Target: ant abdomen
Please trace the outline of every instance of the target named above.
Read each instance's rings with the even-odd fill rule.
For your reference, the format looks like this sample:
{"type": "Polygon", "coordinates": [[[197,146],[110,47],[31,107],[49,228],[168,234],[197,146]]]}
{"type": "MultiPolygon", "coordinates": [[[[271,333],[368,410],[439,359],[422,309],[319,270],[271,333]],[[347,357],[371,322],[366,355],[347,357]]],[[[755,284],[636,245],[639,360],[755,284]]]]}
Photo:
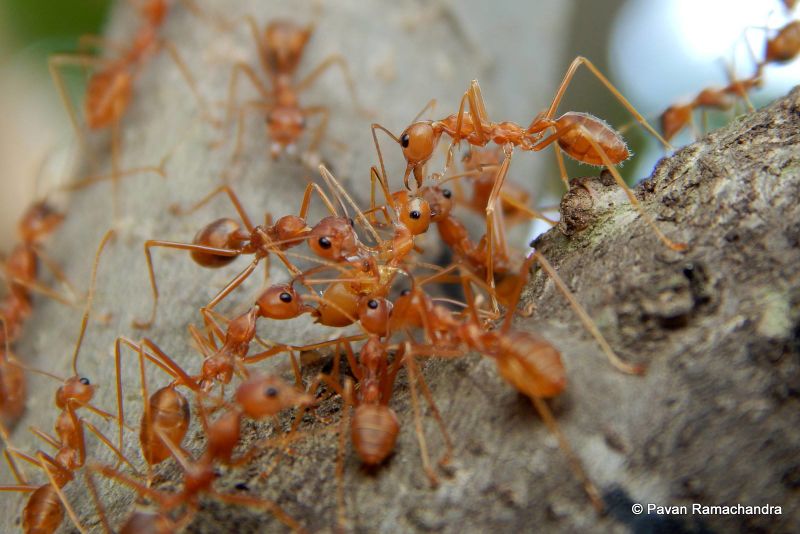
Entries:
{"type": "Polygon", "coordinates": [[[359,308],[359,296],[352,292],[347,282],[333,282],[325,291],[322,299],[318,308],[317,322],[326,326],[341,327],[352,324],[358,316],[359,308]]]}
{"type": "Polygon", "coordinates": [[[143,414],[140,425],[140,442],[144,459],[151,465],[157,464],[172,456],[169,448],[163,443],[156,430],[160,430],[172,443],[179,447],[188,429],[190,418],[190,406],[185,396],[179,392],[172,386],[167,386],[155,392],[148,401],[150,409],[143,414]]]}
{"type": "Polygon", "coordinates": [[[791,61],[800,53],[800,21],[793,21],[782,28],[775,37],[767,40],[765,52],[765,62],[779,63],[791,61]]]}
{"type": "Polygon", "coordinates": [[[557,119],[555,125],[558,130],[566,130],[558,139],[558,145],[571,157],[581,162],[597,166],[605,166],[604,161],[587,138],[588,135],[603,149],[610,160],[615,165],[624,161],[630,157],[630,153],[622,137],[603,120],[585,113],[575,112],[568,112],[557,119]]]}
{"type": "Polygon", "coordinates": [[[566,386],[566,375],[559,351],[545,339],[530,333],[522,331],[512,331],[506,336],[499,336],[496,341],[498,352],[502,356],[495,358],[500,375],[520,392],[531,398],[552,398],[562,393],[566,386]]]}
{"type": "MultiPolygon", "coordinates": [[[[195,236],[193,240],[193,244],[201,246],[216,248],[224,248],[234,250],[242,241],[240,233],[240,225],[235,220],[227,218],[221,218],[203,227],[195,236]]],[[[221,267],[229,264],[237,258],[233,255],[221,255],[194,250],[191,250],[190,254],[193,260],[200,265],[204,267],[215,268],[221,267]]]]}
{"type": "Polygon", "coordinates": [[[23,511],[22,516],[22,530],[25,532],[55,532],[63,519],[64,515],[64,510],[57,492],[51,484],[46,484],[34,491],[23,511]]]}
{"type": "Polygon", "coordinates": [[[352,441],[358,455],[366,465],[377,465],[384,461],[393,450],[399,431],[399,423],[395,412],[390,408],[384,405],[362,404],[356,408],[351,427],[351,433],[352,441]]]}
{"type": "Polygon", "coordinates": [[[26,388],[26,383],[24,373],[21,367],[9,362],[3,362],[0,366],[0,419],[5,426],[15,423],[21,417],[25,410],[26,388]]]}

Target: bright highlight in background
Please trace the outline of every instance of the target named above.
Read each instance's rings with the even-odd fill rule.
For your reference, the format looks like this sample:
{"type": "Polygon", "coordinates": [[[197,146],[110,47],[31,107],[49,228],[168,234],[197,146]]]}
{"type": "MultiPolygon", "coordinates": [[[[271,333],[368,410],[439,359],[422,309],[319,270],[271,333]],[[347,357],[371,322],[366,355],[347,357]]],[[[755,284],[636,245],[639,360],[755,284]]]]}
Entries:
{"type": "MultiPolygon", "coordinates": [[[[753,76],[755,69],[753,54],[758,58],[763,56],[766,39],[775,35],[777,31],[798,16],[787,12],[779,0],[629,0],[621,9],[613,26],[610,42],[610,67],[612,78],[617,81],[620,89],[650,121],[656,122],[659,114],[672,104],[686,102],[704,88],[728,85],[730,69],[739,79],[753,76]]],[[[754,92],[750,97],[756,106],[763,105],[787,92],[800,82],[800,58],[785,65],[766,67],[763,74],[764,84],[762,89],[754,92]]],[[[659,144],[654,140],[634,158],[635,176],[648,176],[656,162],[665,153],[659,144]]],[[[674,146],[681,146],[694,140],[687,130],[675,139],[674,146]]]]}
{"type": "MultiPolygon", "coordinates": [[[[752,75],[755,67],[744,36],[756,57],[763,55],[765,39],[792,19],[785,11],[780,1],[736,0],[629,0],[621,9],[613,28],[610,49],[612,75],[620,84],[622,90],[647,114],[660,112],[671,104],[691,97],[705,87],[727,85],[726,67],[733,67],[740,78],[752,75]]],[[[785,93],[800,81],[800,60],[784,66],[769,68],[765,71],[765,93],[772,97],[785,93]]]]}

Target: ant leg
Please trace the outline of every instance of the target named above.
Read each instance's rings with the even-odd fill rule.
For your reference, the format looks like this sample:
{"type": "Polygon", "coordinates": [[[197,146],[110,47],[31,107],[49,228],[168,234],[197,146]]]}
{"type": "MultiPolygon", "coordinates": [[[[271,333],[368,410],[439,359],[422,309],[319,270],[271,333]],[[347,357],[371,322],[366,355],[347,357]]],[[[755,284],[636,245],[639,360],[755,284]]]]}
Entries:
{"type": "Polygon", "coordinates": [[[315,130],[311,141],[307,150],[308,153],[312,155],[318,154],[318,149],[327,130],[330,116],[330,111],[328,107],[324,106],[311,106],[303,109],[303,113],[307,117],[315,115],[321,115],[320,123],[315,130]]]}
{"type": "Polygon", "coordinates": [[[77,299],[78,292],[74,285],[70,282],[68,278],[57,262],[50,258],[41,248],[34,246],[33,249],[36,255],[42,263],[52,274],[67,290],[71,295],[73,297],[77,299]]]}
{"type": "Polygon", "coordinates": [[[228,87],[228,94],[226,100],[226,124],[230,123],[238,94],[238,82],[240,73],[245,75],[250,81],[252,85],[258,92],[265,103],[270,102],[272,98],[268,89],[258,77],[254,69],[247,64],[242,62],[238,62],[233,66],[231,76],[228,87]]]}
{"type": "Polygon", "coordinates": [[[676,251],[684,251],[688,248],[687,243],[675,242],[666,237],[653,220],[644,210],[635,195],[625,182],[603,148],[599,144],[583,126],[580,126],[585,137],[600,156],[605,166],[613,176],[618,185],[624,190],[630,202],[662,242],[669,248],[676,251]]]}
{"type": "MultiPolygon", "coordinates": [[[[485,211],[486,215],[487,262],[486,269],[486,282],[492,290],[491,294],[493,306],[495,313],[500,312],[496,298],[494,273],[495,240],[496,236],[495,221],[496,215],[495,211],[499,203],[499,193],[504,183],[513,154],[513,147],[506,147],[505,152],[505,157],[495,177],[492,189],[489,196],[485,211]]],[[[505,243],[502,239],[502,246],[505,249],[505,243]]],[[[507,251],[504,249],[503,254],[507,256],[507,251]]],[[[502,206],[499,213],[502,214],[502,206]]]]}
{"type": "Polygon", "coordinates": [[[266,112],[270,110],[272,106],[258,102],[247,102],[238,111],[236,132],[234,150],[231,159],[234,161],[238,161],[243,150],[244,143],[243,139],[244,127],[245,113],[249,111],[258,110],[262,112],[266,112]]]}
{"type": "Polygon", "coordinates": [[[113,445],[100,431],[100,430],[91,423],[83,419],[80,420],[82,425],[89,429],[102,443],[118,457],[121,462],[126,464],[136,473],[136,469],[132,464],[124,455],[121,450],[113,445]]]}
{"type": "Polygon", "coordinates": [[[215,119],[210,111],[210,106],[197,87],[197,83],[188,66],[183,59],[174,43],[166,39],[162,39],[161,42],[166,49],[169,55],[180,71],[182,76],[189,87],[201,111],[201,116],[205,118],[210,123],[215,126],[219,126],[219,121],[215,119]]]}
{"type": "Polygon", "coordinates": [[[94,464],[90,464],[86,467],[93,472],[97,472],[106,477],[120,484],[127,486],[137,492],[142,496],[154,501],[163,507],[166,503],[163,494],[157,490],[151,488],[118,471],[117,469],[102,465],[94,464]]]}
{"type": "Polygon", "coordinates": [[[224,288],[214,297],[210,303],[205,306],[208,309],[212,309],[248,278],[256,268],[260,258],[256,258],[242,271],[224,288]]]}
{"type": "Polygon", "coordinates": [[[225,337],[225,333],[223,329],[217,321],[217,319],[222,320],[227,324],[231,321],[217,312],[203,307],[200,311],[204,321],[204,326],[209,335],[208,340],[212,345],[216,345],[213,340],[213,336],[216,335],[220,342],[224,344],[225,337]]]}
{"type": "MultiPolygon", "coordinates": [[[[271,67],[267,51],[263,45],[262,37],[255,19],[253,16],[248,14],[244,16],[245,21],[249,28],[253,41],[257,48],[259,61],[261,65],[263,72],[267,73],[270,78],[271,86],[275,87],[275,75],[274,71],[271,67]]],[[[250,71],[253,72],[253,76],[250,78],[256,78],[251,67],[247,66],[250,71]]],[[[263,94],[267,95],[270,93],[265,90],[263,94]]]]}
{"type": "Polygon", "coordinates": [[[106,512],[101,500],[95,483],[90,472],[84,470],[84,478],[85,480],[96,509],[100,517],[104,532],[108,534],[112,534],[113,532],[109,523],[106,512]]]}
{"type": "Polygon", "coordinates": [[[81,55],[58,54],[48,57],[48,68],[52,78],[63,104],[67,110],[70,120],[83,152],[92,157],[89,153],[86,134],[81,127],[78,117],[78,112],[68,93],[67,87],[60,69],[66,66],[80,66],[85,68],[92,66],[101,66],[108,63],[108,59],[100,58],[87,54],[81,55]]]}
{"type": "Polygon", "coordinates": [[[156,240],[147,240],[144,245],[144,250],[150,279],[150,283],[154,300],[149,319],[146,321],[134,320],[132,324],[134,328],[143,329],[149,329],[155,321],[159,295],[150,248],[153,247],[159,247],[170,248],[207,253],[229,257],[239,256],[242,251],[221,248],[209,247],[199,245],[175,242],[156,240]]]}
{"type": "Polygon", "coordinates": [[[86,305],[82,319],[80,331],[73,354],[72,365],[74,375],[78,376],[77,365],[77,361],[82,343],[88,323],[88,320],[91,313],[96,285],[96,278],[100,257],[107,243],[115,234],[114,230],[108,230],[104,235],[96,251],[91,274],[89,290],[86,301],[86,305]]]}
{"type": "Polygon", "coordinates": [[[267,509],[277,519],[295,532],[304,532],[302,526],[293,518],[289,515],[275,502],[271,500],[262,498],[258,498],[242,495],[223,494],[215,491],[207,491],[209,495],[229,504],[234,504],[267,509]]]}
{"type": "Polygon", "coordinates": [[[409,388],[411,392],[411,407],[414,414],[414,431],[417,435],[417,441],[419,444],[420,455],[422,456],[422,467],[431,482],[431,486],[435,487],[439,485],[439,478],[431,466],[430,456],[428,453],[428,445],[425,439],[425,432],[422,426],[422,418],[419,407],[419,398],[417,395],[417,390],[418,370],[411,361],[414,356],[410,356],[405,364],[409,374],[408,381],[409,388]]]}
{"type": "Polygon", "coordinates": [[[590,71],[609,91],[631,114],[645,129],[649,132],[668,150],[674,149],[647,121],[610,81],[597,69],[591,61],[584,57],[578,56],[573,61],[568,68],[562,81],[544,118],[548,119],[552,119],[577,69],[582,65],[586,66],[590,71]]]}
{"type": "Polygon", "coordinates": [[[229,185],[224,184],[217,187],[190,207],[183,209],[176,205],[174,205],[169,209],[174,215],[183,216],[191,214],[195,212],[202,207],[208,204],[214,197],[223,192],[227,194],[228,198],[245,226],[249,232],[253,232],[254,226],[242,205],[238,197],[229,185]]]}
{"type": "Polygon", "coordinates": [[[389,214],[387,207],[391,207],[397,219],[396,206],[395,202],[387,185],[378,173],[376,168],[373,165],[370,170],[371,191],[370,195],[371,199],[370,204],[370,209],[364,213],[370,215],[370,220],[373,225],[377,225],[377,220],[374,214],[377,211],[382,210],[387,224],[392,224],[392,219],[389,214]],[[383,206],[376,206],[375,191],[375,182],[379,183],[387,204],[383,206]]]}
{"type": "MultiPolygon", "coordinates": [[[[374,144],[378,157],[380,165],[382,182],[388,186],[387,174],[385,169],[385,165],[382,153],[377,136],[376,131],[377,129],[381,130],[389,136],[393,141],[399,145],[401,145],[400,139],[385,127],[377,123],[371,123],[371,130],[374,144]]],[[[409,174],[411,169],[407,167],[404,180],[407,180],[409,174]]]]}
{"type": "Polygon", "coordinates": [[[328,211],[334,216],[338,216],[336,209],[331,201],[319,185],[313,182],[311,182],[306,186],[298,215],[299,218],[306,219],[311,199],[311,195],[313,192],[317,193],[328,211]]]}
{"type": "Polygon", "coordinates": [[[9,283],[18,286],[51,299],[67,306],[74,307],[78,307],[77,303],[63,295],[60,294],[51,288],[36,282],[15,277],[9,277],[7,273],[4,272],[0,273],[9,283]]]}
{"type": "Polygon", "coordinates": [[[552,413],[544,400],[538,397],[530,397],[537,411],[547,427],[556,437],[563,452],[567,458],[570,465],[575,475],[581,482],[595,509],[600,513],[604,511],[604,506],[602,498],[597,488],[588,476],[585,471],[579,457],[575,453],[570,446],[566,437],[561,431],[552,413]]]}
{"type": "MultiPolygon", "coordinates": [[[[41,467],[44,471],[53,489],[57,494],[59,499],[63,505],[68,515],[75,526],[82,534],[85,534],[89,531],[81,524],[75,511],[67,499],[56,479],[51,469],[64,469],[52,464],[48,466],[49,461],[47,461],[44,455],[41,452],[36,454],[41,467]]],[[[70,473],[70,478],[72,477],[70,473]]]]}
{"type": "Polygon", "coordinates": [[[334,54],[327,57],[302,80],[295,86],[295,91],[299,94],[306,90],[313,85],[318,77],[331,67],[336,66],[341,70],[354,106],[359,112],[367,116],[373,115],[370,111],[363,107],[357,95],[356,86],[353,79],[346,59],[340,54],[334,54]]]}
{"type": "Polygon", "coordinates": [[[634,365],[626,363],[618,357],[599,330],[597,326],[586,311],[577,301],[572,293],[546,258],[536,249],[531,257],[540,264],[547,275],[551,278],[558,289],[567,300],[585,327],[589,331],[606,355],[610,363],[616,368],[622,372],[628,374],[641,375],[645,373],[645,368],[640,365],[634,365]]]}
{"type": "Polygon", "coordinates": [[[345,481],[345,473],[344,464],[347,441],[347,430],[350,425],[351,413],[351,408],[353,405],[353,393],[354,385],[352,380],[348,376],[345,380],[344,393],[344,404],[339,426],[337,455],[336,460],[335,475],[337,482],[337,524],[340,529],[346,530],[347,520],[345,495],[344,491],[345,481]]]}

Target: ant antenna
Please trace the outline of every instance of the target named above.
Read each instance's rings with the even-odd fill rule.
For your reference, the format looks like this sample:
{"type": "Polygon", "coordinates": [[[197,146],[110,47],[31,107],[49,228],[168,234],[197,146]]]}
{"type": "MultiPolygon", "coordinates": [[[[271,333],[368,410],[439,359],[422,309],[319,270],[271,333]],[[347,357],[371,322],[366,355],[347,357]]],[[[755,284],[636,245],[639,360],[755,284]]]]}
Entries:
{"type": "Polygon", "coordinates": [[[95,289],[96,281],[96,276],[100,257],[104,248],[107,243],[115,234],[115,230],[111,229],[105,233],[97,250],[92,269],[90,286],[87,298],[86,306],[82,320],[80,332],[75,348],[73,356],[72,365],[73,371],[76,376],[78,375],[77,366],[77,362],[80,350],[88,324],[88,320],[91,312],[95,289]]]}

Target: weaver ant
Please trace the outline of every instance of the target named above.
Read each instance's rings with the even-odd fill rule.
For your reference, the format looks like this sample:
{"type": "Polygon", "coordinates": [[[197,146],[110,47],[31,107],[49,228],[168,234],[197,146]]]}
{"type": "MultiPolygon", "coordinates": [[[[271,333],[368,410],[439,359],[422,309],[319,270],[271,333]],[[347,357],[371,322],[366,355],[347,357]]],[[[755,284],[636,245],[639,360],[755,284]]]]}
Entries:
{"type": "Polygon", "coordinates": [[[37,292],[64,304],[75,305],[76,291],[57,264],[42,251],[41,243],[57,229],[64,219],[64,215],[58,212],[45,202],[36,202],[25,211],[18,225],[18,231],[20,242],[3,262],[2,269],[3,275],[7,280],[9,292],[0,303],[0,318],[7,323],[3,333],[11,342],[15,340],[19,334],[22,324],[32,311],[31,292],[37,292]],[[38,282],[40,263],[44,265],[65,287],[70,294],[70,299],[64,296],[38,282]]]}
{"type": "Polygon", "coordinates": [[[242,62],[235,63],[229,84],[226,123],[231,121],[240,73],[245,75],[260,95],[260,100],[247,102],[238,109],[237,128],[233,159],[237,161],[243,147],[244,112],[255,110],[265,114],[266,127],[273,142],[269,150],[274,160],[283,152],[293,152],[298,140],[306,129],[308,118],[317,115],[322,117],[307,151],[315,152],[323,137],[329,120],[330,110],[324,105],[302,107],[299,101],[299,95],[312,86],[319,76],[331,67],[337,66],[341,69],[350,95],[356,107],[360,109],[354,83],[345,59],[339,54],[330,55],[300,81],[295,81],[296,72],[307,44],[314,30],[314,24],[302,27],[285,20],[277,20],[267,24],[262,34],[253,16],[247,16],[246,20],[258,49],[258,57],[262,70],[269,78],[269,89],[250,65],[242,62]]]}
{"type": "Polygon", "coordinates": [[[57,439],[32,426],[32,433],[58,450],[54,457],[39,450],[34,457],[12,448],[7,448],[11,454],[43,469],[50,483],[37,487],[27,486],[7,454],[7,458],[20,485],[2,487],[8,491],[33,491],[23,511],[23,527],[26,532],[54,532],[62,520],[65,507],[75,525],[83,531],[76,515],[65,498],[61,489],[74,478],[73,473],[84,466],[86,458],[84,427],[88,429],[122,461],[128,461],[93,424],[78,416],[77,409],[85,408],[107,419],[113,419],[112,415],[91,405],[95,388],[88,379],[79,375],[77,369],[77,361],[90,314],[94,295],[96,277],[100,256],[106,244],[113,236],[113,231],[108,231],[103,237],[95,256],[92,270],[90,288],[78,338],[73,356],[72,365],[74,375],[66,379],[61,379],[47,372],[23,368],[59,380],[62,384],[55,394],[55,403],[60,412],[56,420],[55,429],[57,439]]]}
{"type": "Polygon", "coordinates": [[[537,115],[527,128],[511,122],[494,123],[489,120],[479,85],[474,80],[461,99],[458,113],[437,121],[415,121],[397,137],[380,124],[372,124],[373,139],[380,162],[382,175],[385,180],[386,172],[375,129],[383,130],[402,148],[407,164],[404,179],[407,188],[412,170],[418,187],[422,187],[425,167],[443,134],[452,138],[444,170],[449,166],[454,149],[463,139],[473,146],[485,146],[491,142],[504,147],[505,158],[499,170],[487,202],[487,234],[489,241],[488,253],[493,254],[493,233],[490,229],[492,214],[506,175],[514,147],[529,151],[539,151],[554,143],[558,144],[556,153],[563,182],[568,186],[568,179],[561,154],[561,150],[574,159],[591,165],[608,167],[620,187],[624,189],[631,203],[664,244],[674,250],[686,250],[686,244],[673,242],[662,233],[648,214],[644,212],[635,196],[614,167],[628,158],[630,154],[621,136],[602,120],[585,113],[568,112],[557,119],[553,118],[560,102],[577,69],[582,65],[586,66],[642,125],[667,148],[672,148],[650,125],[590,61],[578,56],[569,67],[548,110],[537,115]],[[545,138],[547,130],[555,131],[545,138]]]}
{"type": "MultiPolygon", "coordinates": [[[[131,488],[157,504],[157,513],[136,511],[124,525],[179,528],[188,524],[199,506],[199,495],[206,494],[227,503],[266,508],[279,520],[294,530],[302,530],[298,523],[288,515],[273,501],[238,495],[230,495],[217,492],[212,487],[215,477],[215,464],[219,462],[227,464],[231,462],[233,451],[240,439],[240,425],[242,417],[246,416],[257,420],[273,416],[287,408],[309,404],[313,400],[307,394],[298,391],[272,375],[255,375],[238,386],[233,402],[217,420],[210,424],[204,420],[204,429],[209,441],[204,452],[197,460],[191,459],[171,438],[166,429],[160,427],[153,430],[152,438],[157,439],[160,446],[164,446],[182,468],[184,481],[183,489],[176,493],[168,493],[153,489],[111,467],[99,465],[89,465],[90,469],[131,488]],[[168,514],[182,505],[188,509],[174,522],[168,514]]],[[[141,351],[139,365],[143,364],[141,351]]]]}
{"type": "MultiPolygon", "coordinates": [[[[63,67],[79,66],[85,68],[94,66],[98,69],[89,77],[83,106],[85,127],[92,131],[111,129],[111,175],[114,191],[114,212],[118,214],[118,179],[126,175],[151,172],[164,176],[163,168],[168,157],[164,157],[158,165],[122,170],[120,164],[122,139],[120,128],[121,122],[130,105],[134,81],[149,60],[164,47],[178,68],[202,109],[206,110],[208,106],[198,91],[196,83],[185,63],[172,43],[159,36],[159,31],[165,22],[168,9],[167,0],[146,0],[132,3],[141,16],[142,22],[128,44],[111,42],[101,37],[90,35],[81,37],[80,44],[106,48],[115,51],[114,57],[98,57],[87,53],[53,55],[47,60],[50,72],[82,148],[86,153],[88,146],[86,134],[80,124],[77,111],[70,97],[61,71],[63,67]]],[[[102,177],[92,177],[71,184],[71,188],[79,187],[106,178],[102,177]]],[[[189,0],[180,0],[196,13],[200,10],[189,0]]]]}
{"type": "Polygon", "coordinates": [[[327,254],[341,250],[342,244],[352,232],[348,221],[338,218],[334,206],[318,185],[311,183],[306,188],[298,215],[285,215],[271,225],[269,213],[265,215],[265,224],[255,226],[244,210],[239,199],[229,186],[223,185],[213,191],[191,208],[180,213],[190,213],[204,205],[217,194],[226,193],[244,226],[230,218],[217,219],[204,227],[197,233],[192,243],[186,243],[158,240],[145,241],[144,248],[153,296],[153,304],[148,321],[133,321],[136,328],[149,328],[155,320],[159,296],[150,249],[156,247],[188,250],[196,263],[204,267],[217,268],[227,265],[241,255],[252,254],[255,259],[216,295],[206,308],[210,310],[252,274],[263,259],[267,274],[269,270],[269,254],[276,254],[291,273],[300,273],[283,252],[309,238],[309,244],[316,247],[315,252],[319,251],[327,254]],[[321,225],[311,229],[305,220],[313,191],[317,193],[332,216],[324,223],[339,234],[324,234],[321,225]]]}

